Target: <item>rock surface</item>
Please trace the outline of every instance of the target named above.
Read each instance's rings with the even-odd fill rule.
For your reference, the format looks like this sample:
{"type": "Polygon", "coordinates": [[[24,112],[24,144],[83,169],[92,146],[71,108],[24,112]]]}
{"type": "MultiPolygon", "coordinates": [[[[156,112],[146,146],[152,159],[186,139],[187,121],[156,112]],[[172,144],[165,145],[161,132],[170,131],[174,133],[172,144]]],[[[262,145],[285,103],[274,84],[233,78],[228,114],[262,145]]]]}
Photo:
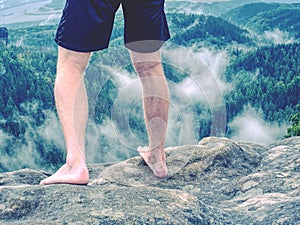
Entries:
{"type": "Polygon", "coordinates": [[[169,176],[165,179],[155,179],[140,157],[136,157],[116,164],[93,164],[89,165],[91,180],[88,186],[74,185],[38,185],[41,180],[50,174],[44,172],[28,169],[0,174],[0,224],[182,224],[300,224],[300,137],[290,138],[266,147],[254,144],[234,142],[225,138],[208,137],[202,140],[196,145],[167,148],[167,163],[169,170],[169,176]]]}

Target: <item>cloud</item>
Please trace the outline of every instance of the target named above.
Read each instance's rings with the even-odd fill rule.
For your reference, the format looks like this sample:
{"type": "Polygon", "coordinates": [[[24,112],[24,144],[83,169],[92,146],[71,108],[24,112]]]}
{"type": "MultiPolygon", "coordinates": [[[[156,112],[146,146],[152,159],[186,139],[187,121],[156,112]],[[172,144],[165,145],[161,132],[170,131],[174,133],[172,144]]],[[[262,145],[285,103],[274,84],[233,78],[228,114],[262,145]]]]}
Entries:
{"type": "MultiPolygon", "coordinates": [[[[189,50],[184,48],[163,49],[163,62],[188,73],[187,78],[180,83],[176,83],[169,80],[168,83],[170,89],[171,97],[168,130],[166,146],[175,146],[185,144],[196,144],[199,140],[199,136],[200,116],[196,109],[196,105],[203,104],[212,109],[222,102],[222,91],[225,91],[226,87],[220,79],[220,74],[224,72],[223,64],[226,60],[224,52],[220,53],[207,51],[203,49],[196,54],[189,50]],[[201,57],[208,58],[206,62],[201,62],[201,57]],[[210,58],[212,61],[219,60],[222,62],[216,63],[211,63],[210,58]],[[208,55],[211,55],[209,60],[208,55]]],[[[140,144],[142,146],[147,145],[147,137],[138,132],[130,120],[138,121],[140,127],[144,126],[142,106],[142,87],[139,80],[134,72],[129,72],[125,68],[129,63],[124,61],[124,65],[118,65],[117,67],[99,66],[110,74],[108,80],[114,83],[118,89],[118,94],[113,101],[113,105],[109,116],[100,126],[91,121],[89,123],[89,128],[87,134],[87,148],[90,158],[102,160],[104,159],[120,160],[131,155],[137,154],[136,149],[140,144]]],[[[97,75],[88,74],[93,77],[97,75]]],[[[99,65],[99,61],[94,63],[99,65]]]]}
{"type": "MultiPolygon", "coordinates": [[[[37,111],[40,107],[38,103],[27,103],[22,105],[22,111],[27,113],[24,115],[19,115],[19,121],[25,130],[22,137],[17,138],[4,132],[3,130],[0,130],[0,151],[1,155],[0,162],[0,170],[4,169],[6,171],[16,170],[24,168],[28,168],[50,170],[54,169],[53,165],[56,161],[60,161],[64,160],[61,158],[65,151],[65,147],[62,130],[58,119],[55,113],[47,110],[37,111]],[[44,123],[40,126],[36,126],[32,115],[36,115],[38,113],[42,113],[45,117],[44,123]],[[45,157],[51,155],[51,159],[45,157]]],[[[5,120],[0,122],[5,123],[5,120]]]]}
{"type": "MultiPolygon", "coordinates": [[[[210,126],[211,135],[224,134],[226,126],[226,109],[223,95],[232,89],[231,84],[227,83],[223,80],[225,71],[229,58],[225,50],[217,50],[213,48],[204,48],[172,46],[165,45],[162,51],[162,62],[185,74],[185,78],[180,82],[175,82],[168,80],[171,97],[169,119],[167,135],[166,146],[174,146],[188,144],[196,144],[199,140],[199,131],[204,120],[207,123],[203,126],[210,126]]],[[[122,62],[115,66],[102,65],[96,58],[93,62],[102,72],[91,69],[88,78],[94,79],[100,72],[103,78],[103,70],[106,70],[106,81],[99,81],[100,88],[94,90],[100,92],[107,81],[112,82],[118,88],[118,93],[113,100],[113,105],[109,117],[105,119],[102,124],[96,124],[90,119],[87,132],[87,156],[90,160],[97,161],[104,161],[109,160],[118,161],[133,155],[137,155],[136,148],[140,145],[142,146],[147,145],[147,135],[137,131],[144,126],[142,106],[142,88],[139,80],[135,72],[129,72],[128,67],[131,61],[127,60],[115,60],[122,62]],[[134,123],[137,123],[140,128],[136,129],[134,123]]],[[[111,51],[114,56],[124,56],[121,50],[115,49],[111,51]]],[[[97,81],[92,82],[87,82],[94,85],[97,81]]],[[[96,103],[90,102],[94,108],[96,103]]],[[[97,96],[97,92],[92,95],[97,96]]],[[[94,98],[94,102],[98,100],[94,98]]]]}
{"type": "Polygon", "coordinates": [[[277,28],[272,31],[265,31],[264,34],[263,38],[270,42],[274,43],[275,44],[284,44],[293,43],[294,41],[294,39],[289,37],[289,34],[290,33],[281,31],[277,28]]]}
{"type": "Polygon", "coordinates": [[[36,131],[45,141],[53,143],[60,149],[64,149],[65,148],[65,144],[61,127],[59,120],[54,112],[50,111],[44,111],[45,115],[46,115],[46,119],[43,125],[37,128],[36,131]]]}
{"type": "Polygon", "coordinates": [[[262,117],[262,113],[258,110],[250,106],[246,106],[243,111],[239,116],[235,117],[233,121],[227,125],[233,133],[230,138],[236,141],[243,142],[248,142],[266,145],[273,143],[278,140],[282,139],[286,133],[287,125],[281,125],[264,121],[262,117]]]}
{"type": "MultiPolygon", "coordinates": [[[[186,78],[181,82],[175,85],[182,93],[174,102],[180,102],[182,98],[184,102],[180,105],[190,104],[188,108],[192,109],[194,107],[198,108],[196,115],[195,112],[189,112],[183,109],[179,112],[186,113],[192,113],[198,122],[204,119],[208,121],[211,120],[210,135],[224,135],[226,124],[226,109],[223,95],[227,92],[231,90],[231,84],[227,83],[223,80],[224,74],[229,58],[227,55],[226,51],[220,50],[216,50],[212,48],[196,48],[172,47],[167,50],[165,54],[168,63],[181,70],[187,74],[186,78]]],[[[195,121],[191,123],[195,125],[195,121]]]]}
{"type": "Polygon", "coordinates": [[[178,47],[176,48],[168,49],[165,54],[165,57],[167,57],[168,63],[181,70],[187,73],[187,77],[179,84],[180,88],[184,93],[195,101],[208,104],[208,105],[223,104],[223,94],[231,89],[231,85],[223,81],[222,77],[225,71],[229,58],[224,50],[218,51],[213,49],[205,48],[196,49],[190,48],[178,47]]]}

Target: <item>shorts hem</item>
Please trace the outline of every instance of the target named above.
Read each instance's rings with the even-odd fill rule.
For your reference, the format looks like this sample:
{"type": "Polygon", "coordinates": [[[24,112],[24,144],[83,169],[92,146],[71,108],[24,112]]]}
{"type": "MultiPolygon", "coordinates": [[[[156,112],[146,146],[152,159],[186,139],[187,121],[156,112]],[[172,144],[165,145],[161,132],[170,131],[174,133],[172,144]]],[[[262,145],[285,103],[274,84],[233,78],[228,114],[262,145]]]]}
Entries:
{"type": "Polygon", "coordinates": [[[168,36],[162,40],[146,40],[142,41],[130,42],[125,43],[125,47],[130,50],[137,52],[144,53],[149,53],[158,51],[162,46],[164,43],[170,39],[170,36],[168,36]],[[147,45],[147,41],[151,41],[148,43],[147,45]]]}
{"type": "Polygon", "coordinates": [[[55,40],[55,41],[59,46],[67,49],[72,51],[81,52],[93,52],[103,50],[108,48],[108,44],[107,46],[92,48],[86,48],[74,47],[74,46],[63,42],[56,39],[55,40]]]}

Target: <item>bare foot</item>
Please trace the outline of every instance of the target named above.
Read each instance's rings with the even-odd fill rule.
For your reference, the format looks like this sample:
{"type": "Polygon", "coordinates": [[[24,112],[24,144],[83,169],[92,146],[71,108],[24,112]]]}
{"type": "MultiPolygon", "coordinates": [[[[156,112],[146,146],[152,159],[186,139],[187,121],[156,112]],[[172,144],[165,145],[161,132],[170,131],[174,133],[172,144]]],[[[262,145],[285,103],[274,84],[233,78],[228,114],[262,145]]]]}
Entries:
{"type": "Polygon", "coordinates": [[[163,178],[167,177],[168,172],[166,164],[166,157],[164,152],[159,149],[157,149],[149,151],[148,148],[149,147],[138,147],[138,151],[141,156],[152,171],[155,176],[159,178],[163,178]]]}
{"type": "Polygon", "coordinates": [[[65,164],[55,173],[49,177],[41,181],[40,184],[45,184],[43,185],[52,184],[77,184],[84,185],[88,184],[89,180],[89,174],[87,169],[86,166],[74,167],[65,164]]]}

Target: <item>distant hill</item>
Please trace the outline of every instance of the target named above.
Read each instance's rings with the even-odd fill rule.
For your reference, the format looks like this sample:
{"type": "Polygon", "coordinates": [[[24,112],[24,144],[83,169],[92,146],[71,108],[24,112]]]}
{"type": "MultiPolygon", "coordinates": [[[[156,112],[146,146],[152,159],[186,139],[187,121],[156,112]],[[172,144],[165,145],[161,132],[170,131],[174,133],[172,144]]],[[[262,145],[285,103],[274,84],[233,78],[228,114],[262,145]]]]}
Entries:
{"type": "Polygon", "coordinates": [[[279,4],[275,3],[271,4],[263,3],[254,3],[252,4],[248,4],[232,10],[222,15],[222,19],[223,18],[231,22],[249,29],[256,32],[261,33],[265,31],[271,31],[277,29],[284,31],[289,33],[296,38],[300,37],[299,29],[300,31],[300,4],[279,4]]]}
{"type": "MultiPolygon", "coordinates": [[[[253,41],[249,37],[248,31],[237,26],[219,17],[200,15],[192,14],[168,13],[167,17],[171,34],[171,41],[177,45],[190,46],[196,43],[208,45],[223,46],[230,44],[233,42],[248,45],[253,41]]],[[[38,42],[38,46],[46,48],[50,47],[54,47],[57,45],[53,41],[56,29],[56,25],[35,26],[29,27],[23,24],[18,25],[15,23],[14,28],[10,29],[10,38],[9,43],[13,45],[19,45],[35,47],[38,42]],[[25,27],[20,27],[22,25],[25,27]]],[[[118,38],[119,44],[122,44],[123,34],[123,15],[118,14],[115,19],[115,23],[111,39],[111,43],[113,43],[112,41],[118,38]]]]}
{"type": "Polygon", "coordinates": [[[232,0],[230,1],[224,1],[209,3],[198,2],[184,1],[166,1],[166,12],[171,13],[186,13],[201,14],[219,16],[223,14],[228,11],[246,4],[258,2],[262,2],[259,0],[232,0]]]}
{"type": "Polygon", "coordinates": [[[227,20],[236,24],[243,25],[247,23],[250,19],[256,16],[261,13],[265,13],[266,12],[271,11],[280,7],[280,4],[259,3],[258,3],[254,3],[250,4],[244,5],[243,6],[233,9],[222,15],[222,19],[223,18],[227,20]]]}
{"type": "MultiPolygon", "coordinates": [[[[2,0],[0,2],[0,24],[15,28],[18,27],[42,25],[46,24],[49,25],[57,23],[60,16],[65,3],[66,2],[63,0],[2,0]],[[21,26],[19,26],[21,22],[21,26]]],[[[227,12],[233,9],[250,3],[261,2],[260,0],[237,0],[223,1],[210,3],[198,2],[194,2],[188,0],[184,1],[166,1],[165,6],[165,11],[168,13],[175,13],[200,14],[218,16],[227,12]]]]}
{"type": "Polygon", "coordinates": [[[172,41],[179,45],[190,46],[196,43],[205,43],[205,45],[225,46],[233,42],[245,44],[251,43],[251,41],[248,37],[248,31],[244,30],[239,27],[234,25],[223,19],[219,17],[209,16],[190,14],[189,15],[176,13],[178,14],[168,14],[168,19],[172,36],[172,41]]]}

